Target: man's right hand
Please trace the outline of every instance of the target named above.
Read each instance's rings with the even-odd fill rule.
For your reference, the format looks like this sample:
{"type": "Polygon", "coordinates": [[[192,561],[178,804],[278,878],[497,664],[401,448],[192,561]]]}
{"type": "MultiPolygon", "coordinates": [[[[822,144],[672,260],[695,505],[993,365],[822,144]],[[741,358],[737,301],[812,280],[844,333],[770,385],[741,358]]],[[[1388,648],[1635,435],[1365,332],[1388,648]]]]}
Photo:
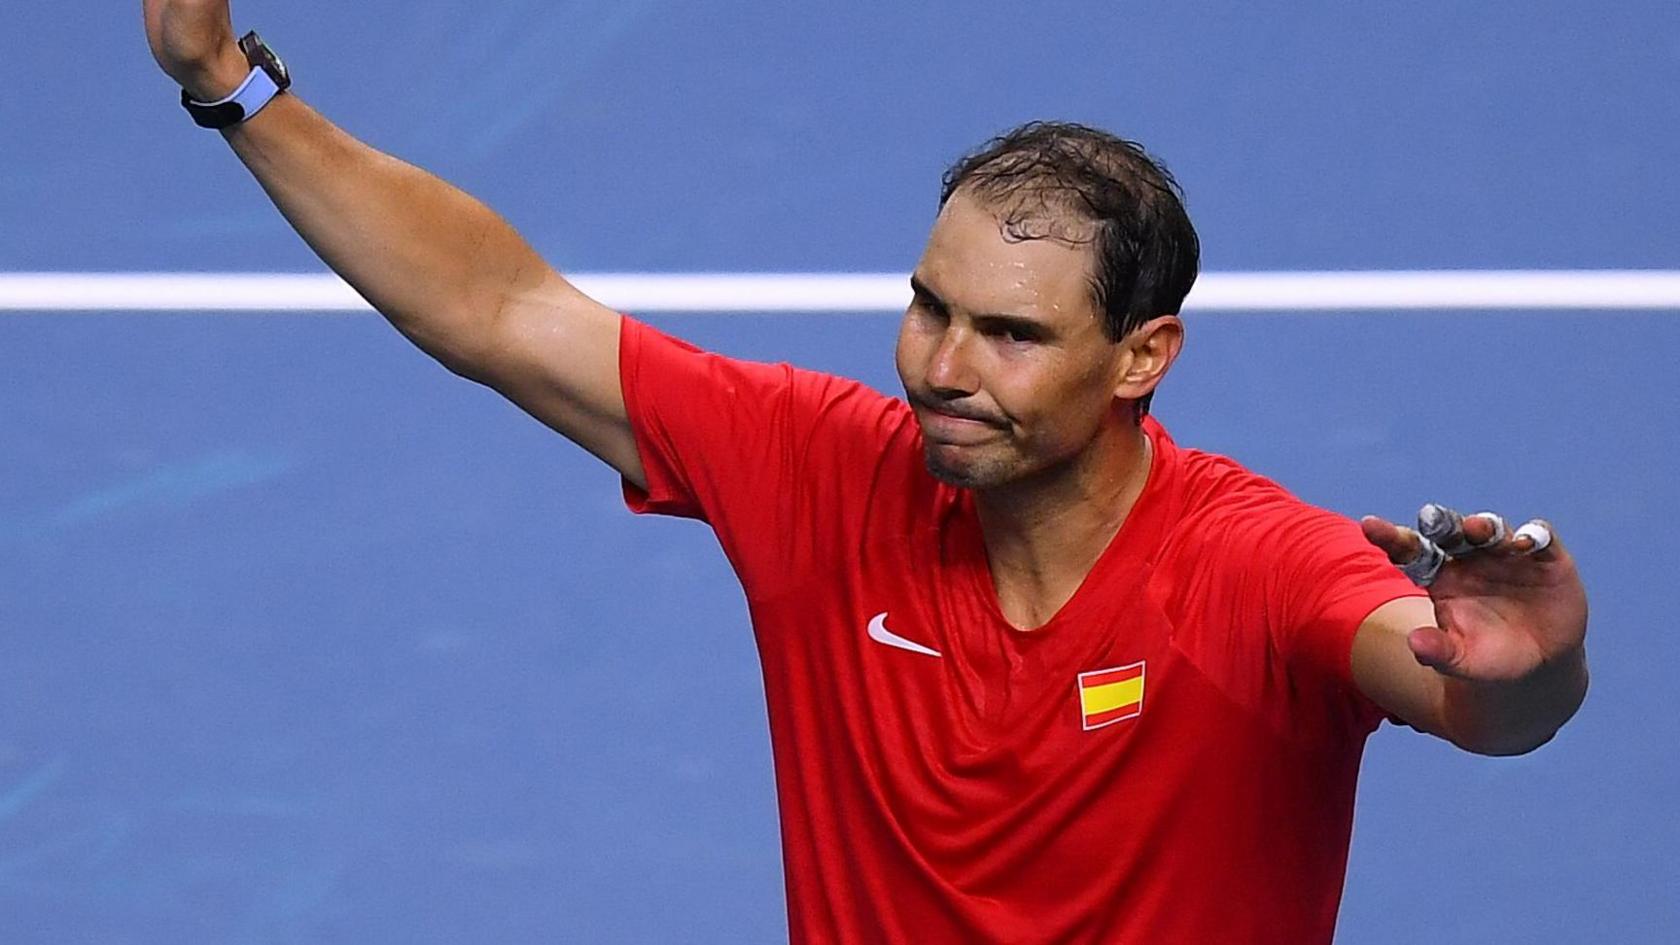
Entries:
{"type": "Polygon", "coordinates": [[[197,101],[212,102],[224,97],[236,89],[249,72],[249,67],[238,47],[233,28],[228,0],[142,0],[146,33],[151,52],[161,68],[197,101]]]}

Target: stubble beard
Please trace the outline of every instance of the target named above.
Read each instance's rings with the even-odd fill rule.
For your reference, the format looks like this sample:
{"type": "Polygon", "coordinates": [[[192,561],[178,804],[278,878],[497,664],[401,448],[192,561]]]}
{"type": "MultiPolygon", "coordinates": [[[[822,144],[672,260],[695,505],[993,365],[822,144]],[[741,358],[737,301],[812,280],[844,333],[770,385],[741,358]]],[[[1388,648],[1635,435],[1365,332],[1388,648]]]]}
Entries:
{"type": "Polygon", "coordinates": [[[948,485],[978,491],[996,490],[1015,486],[1028,487],[1066,474],[1077,459],[1077,452],[1058,453],[1037,457],[1023,450],[1002,449],[997,452],[963,457],[966,461],[956,464],[940,455],[939,445],[925,440],[923,444],[925,466],[931,476],[948,485]]]}
{"type": "Polygon", "coordinates": [[[929,474],[938,480],[951,486],[975,490],[983,490],[1005,484],[1015,478],[1008,464],[998,458],[979,458],[973,462],[957,465],[946,462],[939,454],[939,446],[933,443],[924,442],[924,461],[929,474]]]}

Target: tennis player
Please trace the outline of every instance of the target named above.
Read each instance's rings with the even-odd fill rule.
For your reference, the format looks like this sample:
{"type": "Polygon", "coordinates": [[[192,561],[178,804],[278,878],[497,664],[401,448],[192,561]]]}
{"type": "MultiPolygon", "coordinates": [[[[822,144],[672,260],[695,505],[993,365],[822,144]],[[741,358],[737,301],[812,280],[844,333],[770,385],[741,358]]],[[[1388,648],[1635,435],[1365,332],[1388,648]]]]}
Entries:
{"type": "Polygon", "coordinates": [[[489,209],[442,181],[355,141],[290,94],[284,66],[254,35],[236,44],[226,0],[143,0],[148,40],[196,121],[219,131],[307,243],[403,333],[451,370],[495,389],[620,472],[630,508],[709,522],[745,588],[765,675],[793,942],[1044,943],[1322,943],[1331,940],[1345,870],[1358,766],[1366,737],[1385,717],[1482,754],[1522,754],[1546,742],[1577,709],[1587,689],[1585,591],[1551,526],[1426,505],[1415,529],[1371,517],[1358,524],[1309,505],[1229,459],[1177,445],[1147,410],[1184,341],[1178,310],[1198,271],[1198,243],[1170,176],[1137,145],[1080,125],[1030,124],[989,143],[950,170],[897,340],[902,401],[833,376],[710,355],[586,298],[489,209]]]}

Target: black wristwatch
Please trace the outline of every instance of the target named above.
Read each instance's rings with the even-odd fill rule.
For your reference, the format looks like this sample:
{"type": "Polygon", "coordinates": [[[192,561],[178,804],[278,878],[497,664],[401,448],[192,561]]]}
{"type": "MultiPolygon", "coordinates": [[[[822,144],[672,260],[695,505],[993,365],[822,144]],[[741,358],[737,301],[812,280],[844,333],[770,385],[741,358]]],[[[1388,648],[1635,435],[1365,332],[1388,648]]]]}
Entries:
{"type": "Polygon", "coordinates": [[[216,103],[198,103],[183,89],[181,103],[200,127],[216,129],[226,128],[248,119],[259,111],[275,96],[289,88],[291,81],[286,65],[260,38],[254,30],[239,39],[239,46],[251,68],[244,82],[233,92],[216,103]]]}

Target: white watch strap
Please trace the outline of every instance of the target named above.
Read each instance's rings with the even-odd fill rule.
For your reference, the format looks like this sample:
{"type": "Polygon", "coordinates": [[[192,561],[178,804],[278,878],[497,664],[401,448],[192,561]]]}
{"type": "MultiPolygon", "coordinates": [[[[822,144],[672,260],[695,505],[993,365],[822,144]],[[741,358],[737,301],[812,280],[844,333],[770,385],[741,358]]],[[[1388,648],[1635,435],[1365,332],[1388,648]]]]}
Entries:
{"type": "Polygon", "coordinates": [[[235,103],[239,104],[243,111],[241,121],[248,120],[264,107],[279,93],[280,89],[266,71],[259,67],[253,67],[241,85],[224,98],[214,102],[200,102],[193,100],[194,104],[207,107],[235,103]]]}

